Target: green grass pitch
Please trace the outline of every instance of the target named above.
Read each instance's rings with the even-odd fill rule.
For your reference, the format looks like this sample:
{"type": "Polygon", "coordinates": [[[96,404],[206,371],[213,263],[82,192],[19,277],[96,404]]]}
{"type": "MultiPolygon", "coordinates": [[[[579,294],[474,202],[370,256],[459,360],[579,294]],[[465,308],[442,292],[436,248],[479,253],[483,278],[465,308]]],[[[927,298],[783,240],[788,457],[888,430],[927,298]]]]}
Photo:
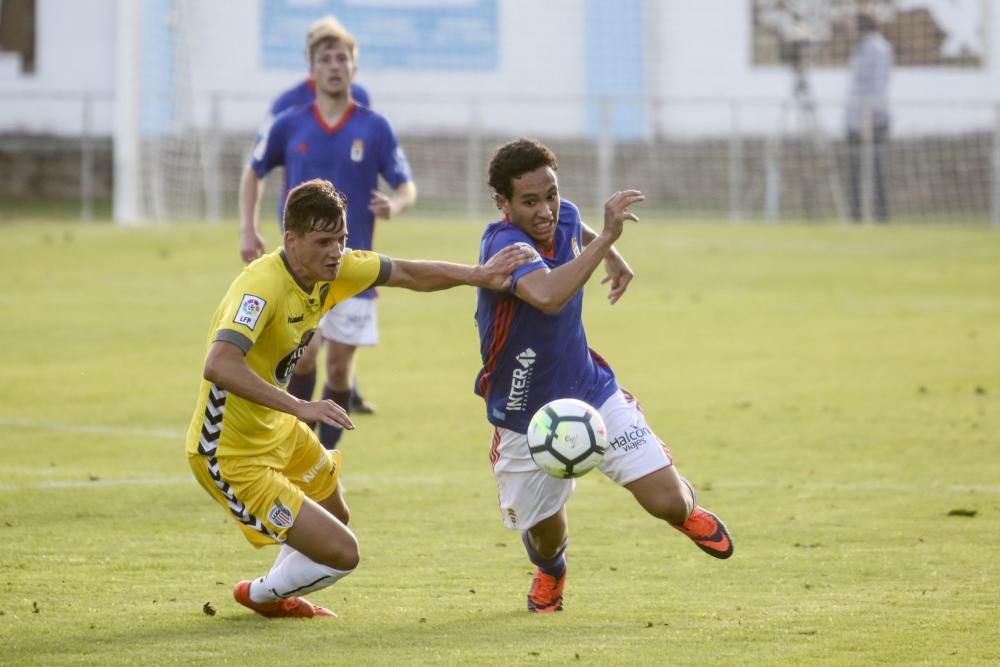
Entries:
{"type": "MultiPolygon", "coordinates": [[[[517,534],[502,528],[487,457],[490,429],[471,387],[479,362],[471,288],[429,295],[382,290],[380,347],[359,353],[364,392],[379,408],[344,439],[345,485],[363,555],[358,572],[312,599],[339,612],[336,621],[266,620],[231,600],[233,582],[266,572],[274,550],[255,551],[189,476],[182,436],[193,407],[209,316],[239,267],[236,224],[156,226],[138,229],[40,222],[0,225],[0,346],[0,538],[0,664],[82,664],[551,665],[579,664],[996,665],[1000,659],[1000,234],[985,229],[652,223],[629,225],[618,245],[638,275],[623,301],[611,308],[597,274],[588,286],[585,318],[591,345],[609,359],[700,492],[700,502],[727,520],[737,549],[728,563],[712,560],[674,531],[645,515],[626,493],[595,473],[581,479],[571,505],[570,571],[563,614],[533,617],[523,607],[531,572],[517,534]]],[[[421,220],[413,216],[379,226],[378,249],[391,255],[475,261],[481,225],[421,220]]]]}

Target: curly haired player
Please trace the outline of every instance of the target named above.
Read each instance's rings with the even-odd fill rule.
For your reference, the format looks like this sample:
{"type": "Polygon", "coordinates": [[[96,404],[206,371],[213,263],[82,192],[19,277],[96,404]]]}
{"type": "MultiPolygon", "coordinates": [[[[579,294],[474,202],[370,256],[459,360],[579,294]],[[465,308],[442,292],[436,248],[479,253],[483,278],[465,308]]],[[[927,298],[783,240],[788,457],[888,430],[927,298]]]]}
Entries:
{"type": "Polygon", "coordinates": [[[577,206],[559,197],[556,155],[537,141],[522,139],[500,146],[489,165],[489,182],[504,218],[487,226],[482,238],[479,261],[486,261],[518,243],[535,247],[534,260],[516,269],[507,292],[478,291],[477,318],[483,366],[476,377],[475,391],[485,399],[488,419],[495,427],[490,456],[498,488],[501,514],[507,527],[520,530],[530,560],[538,567],[526,600],[530,612],[550,612],[562,610],[568,534],[566,504],[576,486],[574,480],[553,478],[537,468],[529,454],[526,432],[531,416],[544,404],[558,398],[577,398],[597,408],[608,427],[609,448],[598,469],[629,491],[649,514],[668,523],[694,541],[699,548],[718,559],[730,558],[734,547],[725,525],[714,514],[698,506],[692,486],[677,471],[670,452],[649,427],[636,398],[620,387],[610,366],[588,346],[582,323],[583,287],[597,266],[604,261],[612,305],[622,296],[633,277],[633,271],[613,247],[627,220],[639,220],[629,208],[645,199],[636,189],[617,192],[605,202],[603,230],[598,234],[582,223],[577,206]]]}

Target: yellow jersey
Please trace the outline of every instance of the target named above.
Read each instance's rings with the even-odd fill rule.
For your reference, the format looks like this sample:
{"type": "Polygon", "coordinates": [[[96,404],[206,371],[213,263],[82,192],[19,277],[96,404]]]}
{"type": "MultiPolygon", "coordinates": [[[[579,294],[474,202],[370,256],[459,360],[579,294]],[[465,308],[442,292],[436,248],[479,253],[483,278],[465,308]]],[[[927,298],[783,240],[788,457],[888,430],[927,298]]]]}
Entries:
{"type": "MultiPolygon", "coordinates": [[[[250,369],[267,382],[281,388],[286,388],[296,364],[313,335],[322,315],[339,303],[371,287],[384,284],[389,276],[392,261],[371,251],[346,250],[337,279],[330,282],[318,282],[309,290],[299,282],[289,266],[283,251],[279,249],[250,263],[233,282],[213,315],[206,348],[218,341],[230,342],[243,350],[250,369]]],[[[203,379],[200,386],[198,402],[187,433],[187,453],[215,456],[260,454],[271,450],[289,437],[296,422],[295,416],[246,400],[203,379]]]]}

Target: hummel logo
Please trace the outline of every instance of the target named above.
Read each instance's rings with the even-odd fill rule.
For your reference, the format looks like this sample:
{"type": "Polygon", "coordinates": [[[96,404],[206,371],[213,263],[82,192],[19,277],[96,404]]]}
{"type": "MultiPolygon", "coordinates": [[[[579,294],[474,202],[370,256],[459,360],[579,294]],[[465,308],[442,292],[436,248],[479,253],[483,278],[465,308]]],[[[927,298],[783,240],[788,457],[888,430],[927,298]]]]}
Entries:
{"type": "Polygon", "coordinates": [[[301,315],[297,316],[289,316],[288,318],[288,322],[289,324],[302,322],[304,319],[304,315],[301,315]]]}
{"type": "Polygon", "coordinates": [[[527,348],[515,357],[523,368],[527,368],[533,365],[537,354],[530,348],[527,348]]]}

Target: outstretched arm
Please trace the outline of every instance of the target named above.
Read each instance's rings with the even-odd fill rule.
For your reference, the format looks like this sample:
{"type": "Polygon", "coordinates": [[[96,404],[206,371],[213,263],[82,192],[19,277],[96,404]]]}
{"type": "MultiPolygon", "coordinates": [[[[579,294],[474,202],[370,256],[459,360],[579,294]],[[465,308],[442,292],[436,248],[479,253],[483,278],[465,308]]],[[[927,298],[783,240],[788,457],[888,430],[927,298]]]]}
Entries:
{"type": "Polygon", "coordinates": [[[247,364],[243,350],[234,343],[217,340],[209,348],[203,371],[204,378],[222,388],[245,399],[273,409],[293,415],[305,422],[318,421],[341,428],[353,429],[354,425],[344,410],[332,400],[311,401],[302,401],[278,387],[263,380],[247,364]]]}
{"type": "Polygon", "coordinates": [[[393,287],[401,287],[417,291],[435,291],[463,285],[469,285],[497,291],[509,288],[512,281],[511,274],[518,267],[532,260],[535,256],[535,251],[526,245],[518,244],[503,249],[491,258],[486,264],[474,266],[441,261],[392,259],[392,268],[385,285],[393,287]]]}
{"type": "Polygon", "coordinates": [[[645,200],[644,195],[634,189],[616,193],[606,201],[604,227],[600,234],[595,235],[582,251],[579,256],[551,271],[544,269],[531,272],[519,279],[516,289],[516,295],[529,304],[547,314],[554,314],[560,311],[587,281],[598,265],[613,248],[613,244],[621,235],[625,220],[638,221],[638,217],[629,210],[630,206],[645,200]]]}

